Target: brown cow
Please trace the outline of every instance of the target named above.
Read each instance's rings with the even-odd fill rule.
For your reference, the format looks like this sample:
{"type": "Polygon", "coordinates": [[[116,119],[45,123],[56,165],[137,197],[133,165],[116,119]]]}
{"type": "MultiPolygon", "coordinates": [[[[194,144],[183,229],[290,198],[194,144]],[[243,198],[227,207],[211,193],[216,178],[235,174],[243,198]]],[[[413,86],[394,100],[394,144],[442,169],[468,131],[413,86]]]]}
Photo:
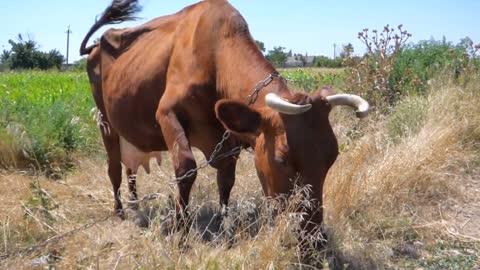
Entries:
{"type": "MultiPolygon", "coordinates": [[[[93,94],[103,126],[102,135],[108,156],[108,173],[113,186],[116,213],[122,215],[120,192],[122,162],[126,168],[130,198],[136,201],[135,174],[140,165],[147,164],[150,157],[158,157],[159,151],[169,150],[173,161],[175,176],[180,177],[197,166],[191,148],[197,147],[209,158],[227,128],[233,135],[223,145],[221,154],[239,145],[247,145],[254,148],[256,169],[265,195],[271,197],[291,193],[293,186],[292,180],[298,176],[301,184],[311,185],[312,191],[310,195],[315,207],[308,211],[310,222],[307,229],[322,223],[322,190],[326,174],[338,155],[338,146],[328,118],[332,105],[347,105],[356,109],[358,118],[368,114],[368,103],[355,95],[335,95],[328,89],[311,94],[293,93],[259,50],[249,32],[247,24],[239,12],[225,0],[207,0],[188,7],[175,14],[158,18],[137,27],[122,29],[110,29],[104,33],[99,43],[88,48],[86,44],[91,35],[103,25],[124,21],[138,9],[135,0],[114,0],[111,6],[106,9],[102,17],[94,24],[82,43],[80,51],[81,55],[89,54],[87,67],[93,94]],[[250,100],[252,104],[245,104],[246,99],[250,100]]],[[[235,180],[236,155],[214,162],[210,165],[217,169],[217,181],[222,208],[226,206],[235,180]]],[[[190,191],[196,177],[195,173],[178,182],[177,213],[182,213],[188,203],[190,191]]]]}

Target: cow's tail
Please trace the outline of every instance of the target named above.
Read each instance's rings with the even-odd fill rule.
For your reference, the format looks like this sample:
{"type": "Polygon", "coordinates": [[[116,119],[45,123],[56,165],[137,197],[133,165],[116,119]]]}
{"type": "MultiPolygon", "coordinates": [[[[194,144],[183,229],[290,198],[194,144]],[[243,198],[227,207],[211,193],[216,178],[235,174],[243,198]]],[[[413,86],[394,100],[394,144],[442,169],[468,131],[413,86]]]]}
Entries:
{"type": "Polygon", "coordinates": [[[135,14],[141,11],[141,7],[138,2],[138,0],[113,0],[110,6],[108,6],[102,14],[100,18],[96,20],[95,24],[94,24],[86,35],[81,44],[80,49],[80,55],[89,54],[96,45],[96,44],[86,47],[87,43],[89,39],[97,30],[103,26],[110,24],[117,24],[122,22],[136,19],[135,14]]]}

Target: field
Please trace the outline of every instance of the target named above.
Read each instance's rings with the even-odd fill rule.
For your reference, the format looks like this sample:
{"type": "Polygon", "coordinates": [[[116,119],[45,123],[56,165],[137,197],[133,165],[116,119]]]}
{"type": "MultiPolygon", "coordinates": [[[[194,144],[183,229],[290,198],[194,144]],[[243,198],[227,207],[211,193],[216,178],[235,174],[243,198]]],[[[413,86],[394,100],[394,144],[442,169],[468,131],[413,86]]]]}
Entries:
{"type": "MultiPolygon", "coordinates": [[[[354,119],[352,110],[335,108],[330,119],[340,145],[340,155],[327,177],[325,189],[325,224],[329,239],[327,250],[312,255],[308,261],[303,260],[295,234],[300,218],[288,211],[276,213],[275,203],[263,199],[250,152],[242,152],[237,169],[236,183],[233,189],[230,214],[225,223],[226,231],[222,231],[216,218],[218,199],[214,169],[208,168],[200,171],[193,189],[191,202],[197,215],[189,234],[176,233],[165,235],[162,222],[169,213],[171,197],[176,191],[172,183],[173,171],[168,154],[164,154],[162,164],[149,175],[141,171],[137,181],[140,197],[156,192],[158,198],[142,202],[140,212],[129,211],[127,221],[122,221],[112,216],[113,198],[99,133],[92,115],[93,102],[90,96],[88,81],[84,73],[26,72],[0,74],[0,217],[0,269],[42,269],[50,267],[61,269],[339,269],[480,269],[480,77],[476,74],[469,79],[460,81],[448,76],[437,76],[429,82],[426,93],[406,96],[388,113],[374,113],[365,120],[354,119]]],[[[281,70],[297,91],[309,91],[327,83],[343,91],[342,70],[281,70]]],[[[290,200],[302,200],[300,190],[290,200]]]]}

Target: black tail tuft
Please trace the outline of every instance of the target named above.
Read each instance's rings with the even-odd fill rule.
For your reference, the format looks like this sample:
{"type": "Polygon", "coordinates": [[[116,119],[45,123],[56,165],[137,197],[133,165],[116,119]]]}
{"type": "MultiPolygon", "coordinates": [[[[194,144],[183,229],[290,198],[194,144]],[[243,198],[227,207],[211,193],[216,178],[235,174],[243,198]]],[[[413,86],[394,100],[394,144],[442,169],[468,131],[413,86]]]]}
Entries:
{"type": "Polygon", "coordinates": [[[139,18],[134,15],[141,11],[142,7],[139,5],[138,0],[113,0],[110,6],[107,7],[100,17],[91,28],[87,34],[82,42],[80,49],[80,55],[89,54],[96,45],[91,46],[87,48],[86,45],[90,37],[100,28],[105,25],[112,24],[116,24],[131,20],[135,20],[139,18]]]}
{"type": "Polygon", "coordinates": [[[141,11],[142,7],[139,5],[137,0],[113,0],[111,5],[104,11],[100,20],[100,21],[104,20],[104,24],[114,24],[121,23],[125,21],[135,20],[139,18],[134,15],[141,11]]]}

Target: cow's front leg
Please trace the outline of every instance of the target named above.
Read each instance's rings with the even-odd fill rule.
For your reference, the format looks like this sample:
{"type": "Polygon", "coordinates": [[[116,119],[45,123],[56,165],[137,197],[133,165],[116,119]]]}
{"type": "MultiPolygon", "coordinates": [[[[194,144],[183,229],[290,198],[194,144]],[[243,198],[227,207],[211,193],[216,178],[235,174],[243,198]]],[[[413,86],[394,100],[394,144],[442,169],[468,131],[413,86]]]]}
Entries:
{"type": "Polygon", "coordinates": [[[221,211],[221,215],[224,216],[227,214],[227,209],[231,191],[234,185],[235,181],[235,177],[236,161],[238,154],[233,155],[235,156],[228,157],[213,164],[212,163],[213,167],[217,168],[217,183],[219,195],[221,211]]]}
{"type": "Polygon", "coordinates": [[[184,225],[188,218],[187,208],[191,189],[196,177],[197,173],[191,170],[196,169],[196,163],[188,140],[184,130],[179,121],[175,113],[171,110],[165,108],[161,108],[161,103],[157,115],[157,120],[160,126],[166,143],[172,159],[176,178],[177,178],[178,194],[176,204],[176,216],[180,226],[184,225]]]}

